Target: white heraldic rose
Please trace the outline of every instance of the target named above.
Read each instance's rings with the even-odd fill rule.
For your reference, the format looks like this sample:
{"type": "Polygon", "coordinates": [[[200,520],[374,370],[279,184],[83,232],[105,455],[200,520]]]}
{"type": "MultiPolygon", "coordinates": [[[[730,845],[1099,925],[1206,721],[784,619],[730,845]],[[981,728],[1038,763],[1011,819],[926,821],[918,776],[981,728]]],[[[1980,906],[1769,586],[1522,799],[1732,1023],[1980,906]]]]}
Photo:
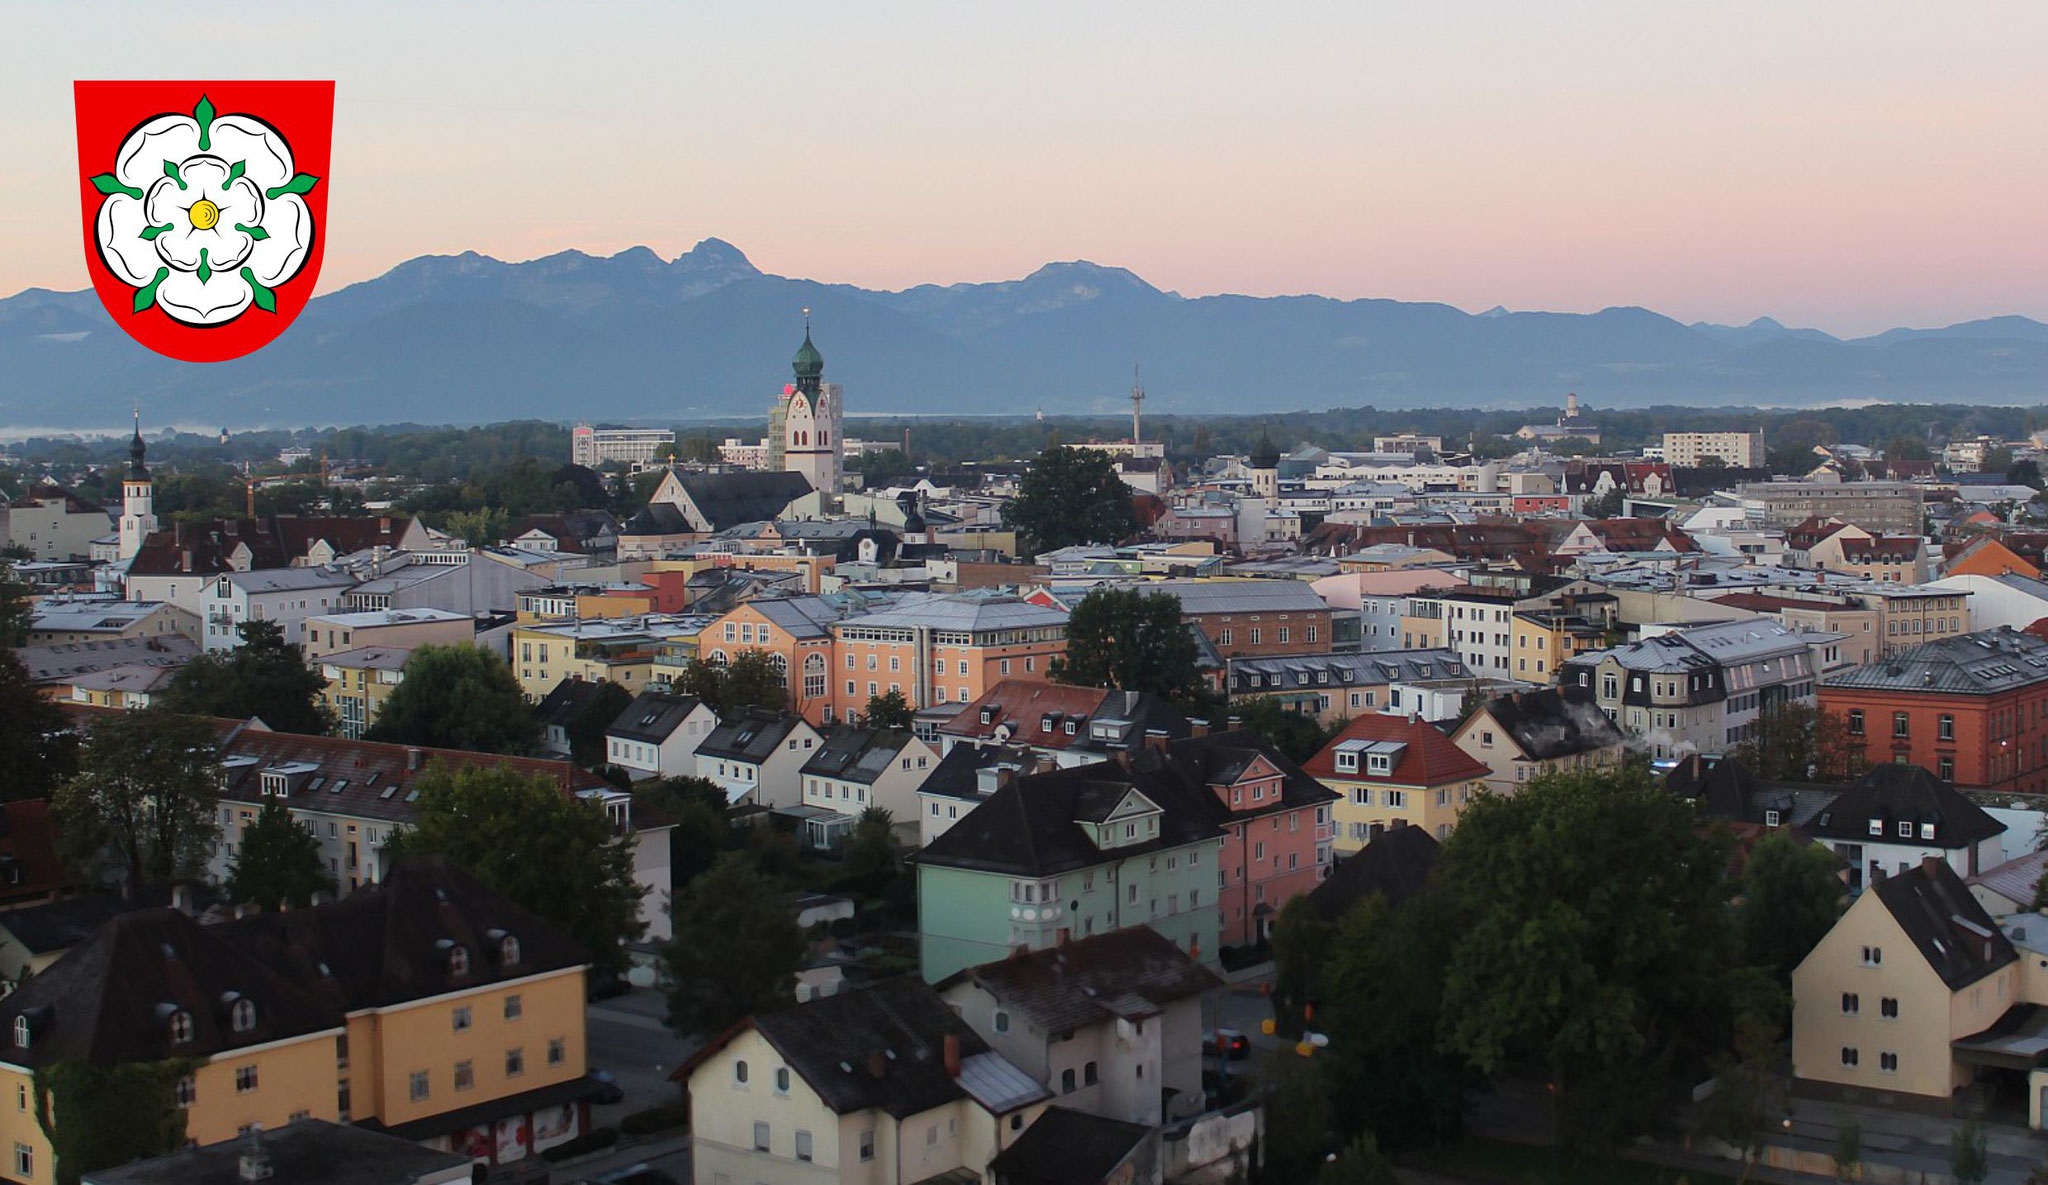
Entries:
{"type": "Polygon", "coordinates": [[[275,312],[274,289],[296,275],[308,259],[316,228],[304,196],[320,179],[295,172],[289,146],[275,128],[248,114],[217,115],[204,97],[192,115],[162,114],[147,120],[122,142],[113,171],[91,179],[105,197],[94,221],[101,258],[115,276],[136,290],[135,313],[154,304],[175,320],[192,326],[218,326],[234,320],[252,307],[275,312]]]}

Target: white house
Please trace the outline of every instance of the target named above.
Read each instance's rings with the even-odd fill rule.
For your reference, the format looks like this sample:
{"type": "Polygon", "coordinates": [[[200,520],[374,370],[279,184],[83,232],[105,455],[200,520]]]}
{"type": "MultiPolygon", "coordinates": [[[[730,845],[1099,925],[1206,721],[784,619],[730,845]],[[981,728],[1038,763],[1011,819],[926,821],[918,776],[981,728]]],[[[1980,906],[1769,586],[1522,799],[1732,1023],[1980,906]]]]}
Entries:
{"type": "Polygon", "coordinates": [[[307,567],[228,572],[211,578],[205,587],[201,613],[203,623],[202,646],[208,653],[232,649],[241,644],[237,628],[245,621],[262,620],[275,622],[283,628],[285,641],[297,647],[305,644],[307,618],[332,613],[341,606],[343,595],[358,582],[346,573],[327,567],[307,567]]]}
{"type": "Polygon", "coordinates": [[[805,821],[812,847],[834,847],[870,806],[886,810],[894,822],[910,826],[919,807],[918,789],[940,760],[936,751],[907,730],[866,728],[846,726],[832,732],[801,769],[801,804],[832,813],[813,816],[805,821]]]}
{"type": "Polygon", "coordinates": [[[725,790],[729,803],[749,801],[759,806],[773,808],[798,805],[802,770],[822,741],[815,729],[798,715],[747,709],[722,721],[697,745],[696,775],[714,781],[725,790]]]}
{"type": "Polygon", "coordinates": [[[707,704],[694,697],[644,690],[606,729],[607,761],[629,771],[636,780],[697,774],[697,748],[718,726],[717,715],[707,704]]]}
{"type": "Polygon", "coordinates": [[[1989,629],[2006,626],[2020,631],[2048,615],[2048,583],[2014,573],[1997,575],[1961,574],[1927,582],[1922,587],[1929,590],[1946,590],[1970,595],[1971,622],[1975,629],[1989,629]]]}

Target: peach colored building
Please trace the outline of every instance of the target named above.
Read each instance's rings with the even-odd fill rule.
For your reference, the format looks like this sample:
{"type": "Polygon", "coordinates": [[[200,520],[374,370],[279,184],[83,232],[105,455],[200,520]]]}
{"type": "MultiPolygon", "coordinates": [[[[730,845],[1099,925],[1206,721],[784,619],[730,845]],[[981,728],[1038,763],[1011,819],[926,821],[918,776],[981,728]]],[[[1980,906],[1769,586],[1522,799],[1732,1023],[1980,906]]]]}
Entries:
{"type": "Polygon", "coordinates": [[[835,643],[830,627],[844,614],[843,600],[807,595],[786,597],[764,596],[741,604],[707,627],[699,639],[699,654],[708,661],[721,664],[751,650],[765,651],[784,675],[791,709],[815,726],[834,718],[831,673],[835,643]]]}
{"type": "Polygon", "coordinates": [[[1067,612],[1006,594],[970,593],[909,595],[886,609],[845,618],[828,627],[834,640],[827,719],[848,720],[862,715],[870,698],[893,691],[902,694],[913,709],[973,702],[1002,679],[1047,680],[1052,660],[1065,654],[1067,612]]]}

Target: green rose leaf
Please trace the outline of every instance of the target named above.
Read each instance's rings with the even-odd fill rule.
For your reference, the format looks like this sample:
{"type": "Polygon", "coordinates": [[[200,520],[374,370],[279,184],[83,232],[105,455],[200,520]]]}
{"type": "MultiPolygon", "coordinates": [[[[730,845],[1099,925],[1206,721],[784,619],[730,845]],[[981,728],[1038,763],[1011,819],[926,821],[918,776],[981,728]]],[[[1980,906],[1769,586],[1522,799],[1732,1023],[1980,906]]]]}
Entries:
{"type": "Polygon", "coordinates": [[[287,194],[297,194],[302,195],[311,191],[322,178],[302,173],[294,175],[285,185],[268,188],[265,192],[266,198],[273,200],[287,194]]]}
{"type": "Polygon", "coordinates": [[[91,180],[97,191],[104,195],[123,194],[138,199],[144,196],[143,191],[123,184],[111,172],[94,176],[91,180]]]}
{"type": "Polygon", "coordinates": [[[203,95],[194,110],[194,117],[198,124],[200,134],[198,146],[201,151],[210,150],[210,125],[215,117],[216,111],[209,98],[203,95]]]}
{"type": "Polygon", "coordinates": [[[168,277],[169,267],[160,267],[149,284],[136,292],[133,303],[133,313],[143,312],[154,304],[158,287],[168,277]]]}
{"type": "Polygon", "coordinates": [[[232,165],[228,176],[223,184],[223,189],[232,186],[234,182],[244,174],[246,167],[246,161],[237,161],[232,165]]]}
{"type": "Polygon", "coordinates": [[[260,242],[266,240],[269,236],[267,230],[260,226],[249,226],[242,224],[234,224],[234,230],[246,234],[254,240],[260,242]]]}
{"type": "Polygon", "coordinates": [[[209,281],[213,273],[208,261],[208,248],[201,248],[199,252],[199,264],[197,270],[199,281],[204,285],[209,281]]]}
{"type": "Polygon", "coordinates": [[[253,292],[253,299],[255,306],[267,312],[276,313],[276,302],[273,290],[255,280],[251,267],[243,267],[239,273],[242,279],[249,284],[253,292]]]}
{"type": "Polygon", "coordinates": [[[173,229],[171,223],[159,226],[151,226],[144,229],[139,235],[146,241],[152,241],[157,237],[173,229]]]}
{"type": "Polygon", "coordinates": [[[163,164],[164,175],[175,181],[181,190],[185,190],[187,186],[180,175],[176,162],[165,160],[163,164]]]}

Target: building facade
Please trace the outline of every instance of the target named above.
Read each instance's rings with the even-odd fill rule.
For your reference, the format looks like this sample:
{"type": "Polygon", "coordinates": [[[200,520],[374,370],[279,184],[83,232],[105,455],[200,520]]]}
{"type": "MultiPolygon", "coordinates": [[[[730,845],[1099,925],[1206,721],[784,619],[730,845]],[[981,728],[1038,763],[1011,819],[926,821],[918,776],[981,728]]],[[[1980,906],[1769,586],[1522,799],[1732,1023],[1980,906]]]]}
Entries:
{"type": "Polygon", "coordinates": [[[2026,633],[1997,628],[1898,650],[1881,662],[1830,677],[1819,689],[1820,708],[1840,721],[1845,745],[1869,763],[1896,761],[1921,766],[1963,790],[2048,793],[2048,642],[2026,633]]]}
{"type": "Polygon", "coordinates": [[[1747,432],[1668,432],[1663,435],[1664,462],[1675,468],[1696,468],[1709,459],[1716,459],[1729,468],[1753,469],[1766,465],[1763,432],[1759,429],[1747,432]]]}
{"type": "Polygon", "coordinates": [[[1464,808],[1484,789],[1491,770],[1459,749],[1441,730],[1418,715],[1398,716],[1381,714],[1355,718],[1303,767],[1304,771],[1339,796],[1332,806],[1335,852],[1340,856],[1358,851],[1385,830],[1415,825],[1439,840],[1449,835],[1464,808]]]}

